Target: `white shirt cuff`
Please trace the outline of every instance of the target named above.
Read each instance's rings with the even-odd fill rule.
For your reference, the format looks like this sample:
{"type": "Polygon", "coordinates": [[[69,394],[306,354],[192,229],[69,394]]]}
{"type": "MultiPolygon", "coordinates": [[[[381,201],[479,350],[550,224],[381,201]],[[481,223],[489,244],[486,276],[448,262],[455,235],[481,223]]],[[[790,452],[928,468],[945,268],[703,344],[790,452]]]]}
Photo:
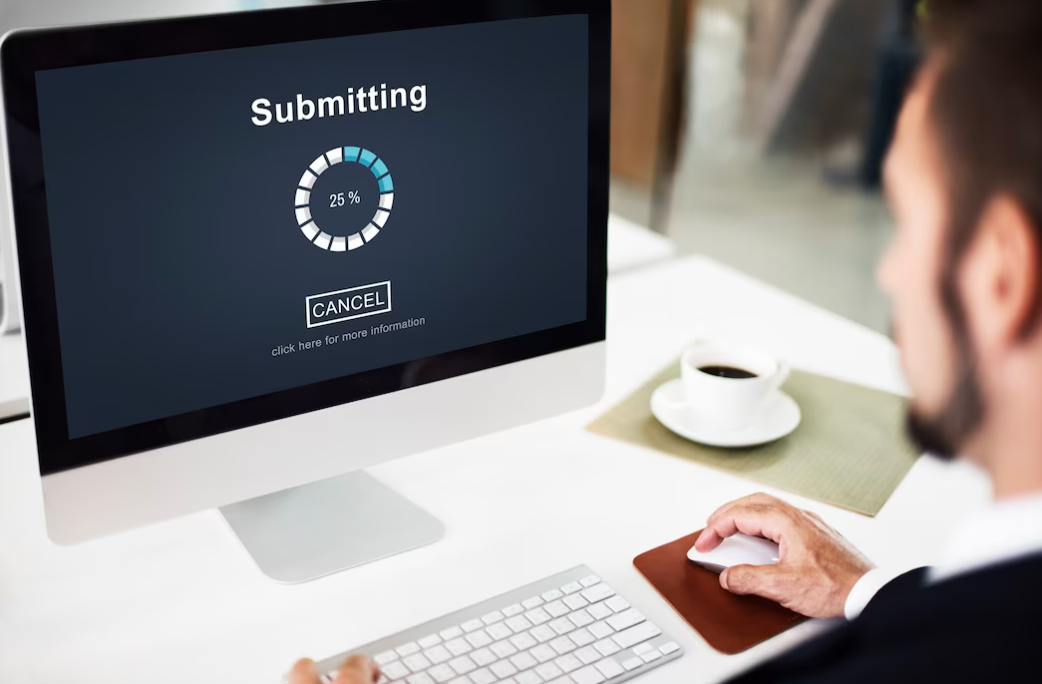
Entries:
{"type": "Polygon", "coordinates": [[[890,582],[900,576],[904,572],[887,571],[877,568],[869,571],[859,579],[850,592],[845,603],[845,617],[849,620],[855,620],[879,591],[890,582]]]}

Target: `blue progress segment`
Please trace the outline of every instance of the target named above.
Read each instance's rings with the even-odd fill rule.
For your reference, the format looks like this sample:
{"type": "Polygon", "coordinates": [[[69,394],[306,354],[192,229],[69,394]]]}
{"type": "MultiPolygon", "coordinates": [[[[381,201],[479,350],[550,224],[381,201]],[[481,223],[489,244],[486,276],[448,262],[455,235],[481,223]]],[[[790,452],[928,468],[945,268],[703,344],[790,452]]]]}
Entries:
{"type": "Polygon", "coordinates": [[[381,178],[379,182],[381,193],[385,193],[393,191],[394,188],[392,180],[389,174],[381,178]]]}
{"type": "Polygon", "coordinates": [[[361,149],[358,147],[344,147],[344,162],[357,162],[361,149]]]}
{"type": "Polygon", "coordinates": [[[371,170],[374,175],[379,178],[385,175],[389,172],[388,169],[382,160],[377,159],[375,163],[372,165],[371,170]]]}
{"type": "Polygon", "coordinates": [[[370,151],[363,148],[357,162],[367,167],[371,166],[377,158],[375,154],[370,151]]]}

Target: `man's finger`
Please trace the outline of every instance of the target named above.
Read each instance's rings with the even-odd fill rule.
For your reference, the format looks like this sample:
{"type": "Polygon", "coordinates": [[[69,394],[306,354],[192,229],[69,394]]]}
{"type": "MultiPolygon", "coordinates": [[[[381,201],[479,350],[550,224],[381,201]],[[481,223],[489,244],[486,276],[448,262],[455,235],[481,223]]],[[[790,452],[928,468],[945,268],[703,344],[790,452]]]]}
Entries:
{"type": "Polygon", "coordinates": [[[779,543],[788,532],[791,525],[791,519],[782,508],[772,505],[751,504],[751,505],[735,506],[719,516],[715,515],[708,521],[706,529],[695,544],[699,551],[707,551],[716,548],[722,540],[739,533],[766,538],[779,543]]]}
{"type": "Polygon", "coordinates": [[[373,684],[379,679],[380,673],[376,665],[370,660],[364,656],[356,655],[350,657],[344,662],[339,670],[335,684],[373,684]]]}
{"type": "Polygon", "coordinates": [[[721,536],[712,528],[711,523],[714,519],[726,518],[733,510],[753,506],[762,506],[776,508],[783,508],[789,504],[765,493],[756,493],[741,498],[724,505],[717,509],[710,517],[707,527],[696,541],[695,547],[701,552],[708,552],[718,547],[725,537],[721,536]]]}
{"type": "Polygon", "coordinates": [[[723,588],[737,595],[755,595],[777,601],[775,582],[779,572],[778,567],[771,565],[763,566],[737,565],[723,571],[720,576],[720,583],[723,588]]]}
{"type": "Polygon", "coordinates": [[[289,684],[321,684],[317,670],[313,661],[309,659],[302,659],[295,664],[289,674],[288,680],[289,684]]]}

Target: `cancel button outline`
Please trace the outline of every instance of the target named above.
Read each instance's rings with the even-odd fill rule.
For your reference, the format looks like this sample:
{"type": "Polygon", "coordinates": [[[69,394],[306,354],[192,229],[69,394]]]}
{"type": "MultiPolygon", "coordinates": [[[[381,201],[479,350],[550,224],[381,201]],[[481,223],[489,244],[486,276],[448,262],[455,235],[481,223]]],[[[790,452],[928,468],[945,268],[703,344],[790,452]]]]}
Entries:
{"type": "Polygon", "coordinates": [[[391,280],[309,296],[306,299],[306,322],[309,329],[391,312],[392,308],[391,297],[391,280]],[[323,303],[312,304],[314,300],[337,297],[337,308],[345,315],[330,314],[328,303],[322,316],[316,315],[317,307],[321,307],[323,303]],[[374,302],[367,301],[367,294],[372,294],[364,291],[375,291],[374,302]],[[384,295],[385,301],[380,301],[380,295],[384,295]],[[327,319],[327,315],[336,315],[336,317],[327,319]],[[381,308],[374,310],[372,306],[380,306],[381,308]]]}

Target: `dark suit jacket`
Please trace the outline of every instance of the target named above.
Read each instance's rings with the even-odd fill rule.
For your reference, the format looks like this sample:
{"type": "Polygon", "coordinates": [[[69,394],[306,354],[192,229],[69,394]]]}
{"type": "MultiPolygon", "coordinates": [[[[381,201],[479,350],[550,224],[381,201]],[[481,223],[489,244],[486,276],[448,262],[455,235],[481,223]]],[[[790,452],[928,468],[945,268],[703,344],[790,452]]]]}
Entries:
{"type": "Polygon", "coordinates": [[[1042,682],[1042,554],[953,578],[931,586],[925,585],[926,572],[923,568],[894,579],[873,598],[859,618],[733,680],[731,684],[796,683],[804,684],[917,683],[1042,682]]]}

